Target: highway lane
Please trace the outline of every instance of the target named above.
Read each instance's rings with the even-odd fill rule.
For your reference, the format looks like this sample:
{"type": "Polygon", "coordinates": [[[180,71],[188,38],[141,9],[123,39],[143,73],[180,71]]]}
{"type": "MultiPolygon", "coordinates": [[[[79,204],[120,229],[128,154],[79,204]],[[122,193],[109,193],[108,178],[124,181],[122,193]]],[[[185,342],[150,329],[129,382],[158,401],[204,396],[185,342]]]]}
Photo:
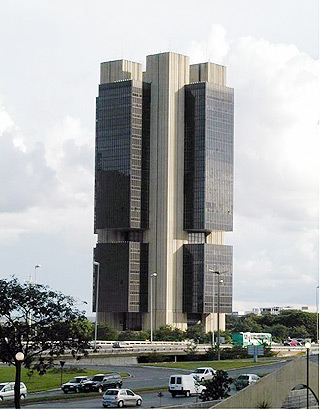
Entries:
{"type": "MultiPolygon", "coordinates": [[[[188,374],[191,372],[180,369],[172,369],[147,366],[136,366],[89,366],[92,368],[97,368],[101,370],[130,373],[130,377],[124,379],[123,387],[129,388],[133,390],[140,388],[153,387],[160,387],[167,386],[170,375],[175,373],[188,374]]],[[[44,402],[38,405],[34,404],[25,406],[35,408],[101,408],[101,395],[96,394],[96,397],[79,399],[75,398],[67,401],[63,400],[58,402],[44,402]]],[[[264,365],[257,363],[257,366],[232,370],[228,372],[229,376],[234,378],[243,373],[255,373],[261,375],[265,375],[278,369],[293,359],[289,358],[272,364],[264,365]]],[[[195,397],[187,398],[182,397],[172,398],[168,392],[163,392],[164,396],[161,398],[162,404],[166,406],[180,404],[184,404],[184,400],[189,403],[197,401],[195,397]]],[[[157,397],[158,392],[142,393],[144,401],[143,407],[147,408],[158,407],[160,402],[158,395],[157,397]]],[[[52,395],[65,395],[60,391],[46,392],[29,395],[32,397],[40,397],[52,395]]],[[[310,356],[312,361],[319,363],[319,355],[310,356]]],[[[194,362],[196,368],[198,362],[194,362]]],[[[235,392],[234,387],[231,393],[235,392]]]]}
{"type": "MultiPolygon", "coordinates": [[[[115,366],[113,365],[103,366],[88,365],[85,367],[93,369],[95,368],[100,371],[107,371],[128,373],[130,377],[124,379],[123,386],[132,389],[162,387],[167,386],[170,375],[175,374],[190,374],[192,371],[176,368],[176,369],[161,367],[131,365],[127,366],[115,366]]],[[[264,375],[269,373],[279,368],[285,364],[287,360],[267,365],[258,365],[253,368],[252,367],[237,369],[228,371],[230,377],[236,377],[242,373],[258,373],[264,375]]],[[[56,395],[65,395],[61,390],[56,390],[54,391],[30,394],[30,397],[44,397],[56,395]]],[[[197,368],[197,362],[194,362],[194,368],[197,368]]],[[[81,368],[80,363],[77,367],[81,368]]],[[[63,381],[67,381],[65,377],[63,381]]]]}
{"type": "MultiPolygon", "coordinates": [[[[163,392],[163,397],[161,397],[161,403],[157,392],[150,392],[141,394],[143,401],[142,408],[157,408],[161,406],[168,406],[181,405],[194,403],[200,400],[194,396],[187,398],[183,396],[179,396],[173,399],[168,392],[163,392]]],[[[101,401],[102,395],[93,398],[87,399],[78,399],[67,401],[60,400],[57,402],[46,402],[38,404],[27,405],[22,407],[38,409],[40,408],[44,409],[48,408],[82,408],[102,408],[102,404],[101,401]]]]}

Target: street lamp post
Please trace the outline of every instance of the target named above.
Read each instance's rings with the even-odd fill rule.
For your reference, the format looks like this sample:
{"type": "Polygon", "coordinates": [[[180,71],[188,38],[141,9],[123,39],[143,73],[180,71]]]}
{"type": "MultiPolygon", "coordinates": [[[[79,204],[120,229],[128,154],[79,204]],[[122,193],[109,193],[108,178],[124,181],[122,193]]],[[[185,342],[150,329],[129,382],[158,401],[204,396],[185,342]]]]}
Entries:
{"type": "Polygon", "coordinates": [[[35,274],[34,272],[34,277],[35,285],[37,283],[36,272],[37,269],[41,267],[41,266],[42,265],[38,264],[36,265],[35,266],[34,270],[35,274]]]}
{"type": "Polygon", "coordinates": [[[218,334],[217,339],[217,360],[220,361],[220,284],[224,282],[223,281],[221,278],[219,281],[218,279],[218,291],[217,310],[217,328],[218,334]]]}
{"type": "MultiPolygon", "coordinates": [[[[220,360],[220,284],[224,282],[222,281],[224,280],[220,279],[218,281],[217,310],[217,355],[217,359],[220,360]]],[[[209,268],[209,272],[211,272],[218,275],[218,276],[222,273],[227,273],[227,271],[225,271],[221,272],[210,269],[209,268]]],[[[215,290],[213,285],[213,318],[214,316],[214,294],[215,290]]],[[[214,327],[213,329],[213,346],[214,344],[214,327]]],[[[214,325],[214,320],[212,320],[212,325],[214,325]]]]}
{"type": "Polygon", "coordinates": [[[152,275],[151,273],[151,284],[150,301],[150,341],[152,344],[153,340],[153,278],[157,277],[157,273],[153,273],[152,275]]]}
{"type": "Polygon", "coordinates": [[[309,351],[311,346],[312,345],[308,342],[305,343],[305,347],[307,350],[307,382],[307,404],[306,408],[309,409],[309,351]]]}
{"type": "MultiPolygon", "coordinates": [[[[215,346],[214,335],[214,310],[215,312],[214,305],[214,298],[215,290],[214,281],[214,277],[213,275],[212,281],[213,285],[212,296],[212,344],[213,348],[215,346]]],[[[209,273],[210,272],[214,274],[220,275],[220,272],[209,269],[209,273]]]]}
{"type": "Polygon", "coordinates": [[[15,356],[15,360],[16,372],[14,390],[15,407],[16,409],[20,409],[20,392],[21,372],[21,365],[24,359],[24,355],[22,352],[18,352],[15,356]]]}
{"type": "Polygon", "coordinates": [[[98,322],[98,310],[99,292],[100,273],[100,263],[96,261],[93,261],[93,265],[98,267],[97,268],[96,287],[96,300],[95,307],[96,313],[95,320],[95,324],[94,343],[94,349],[96,349],[97,341],[98,322]]]}
{"type": "Polygon", "coordinates": [[[319,345],[319,302],[318,298],[319,288],[319,284],[316,288],[316,307],[317,323],[317,339],[316,341],[319,345]]]}

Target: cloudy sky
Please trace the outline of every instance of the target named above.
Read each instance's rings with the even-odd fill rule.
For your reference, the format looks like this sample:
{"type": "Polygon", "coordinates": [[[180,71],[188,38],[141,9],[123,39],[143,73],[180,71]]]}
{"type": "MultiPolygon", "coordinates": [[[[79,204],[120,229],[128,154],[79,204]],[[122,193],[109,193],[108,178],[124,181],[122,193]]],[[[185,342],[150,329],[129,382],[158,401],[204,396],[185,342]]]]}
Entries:
{"type": "Polygon", "coordinates": [[[318,236],[319,88],[318,33],[319,13],[317,0],[201,0],[197,2],[184,0],[153,2],[149,0],[13,0],[0,2],[0,40],[1,44],[0,87],[0,254],[2,278],[15,275],[23,281],[35,276],[35,264],[41,264],[36,273],[38,281],[78,298],[80,307],[91,313],[92,253],[96,238],[93,232],[93,200],[95,101],[99,79],[100,62],[120,58],[145,63],[145,55],[168,51],[189,55],[192,63],[210,61],[228,66],[228,86],[235,88],[235,197],[234,232],[227,235],[227,243],[234,246],[234,310],[250,309],[255,306],[315,305],[316,287],[318,283],[318,236]]]}

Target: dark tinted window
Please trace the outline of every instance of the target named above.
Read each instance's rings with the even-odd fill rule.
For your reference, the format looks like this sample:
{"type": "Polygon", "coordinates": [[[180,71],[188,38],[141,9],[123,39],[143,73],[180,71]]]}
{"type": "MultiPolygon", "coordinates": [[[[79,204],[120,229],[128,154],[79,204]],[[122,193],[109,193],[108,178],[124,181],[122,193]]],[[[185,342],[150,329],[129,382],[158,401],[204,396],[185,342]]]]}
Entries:
{"type": "Polygon", "coordinates": [[[102,381],[104,377],[103,375],[101,376],[95,376],[91,379],[94,381],[102,381]]]}
{"type": "Polygon", "coordinates": [[[181,377],[177,377],[177,384],[181,384],[182,383],[181,380],[182,380],[181,377]]]}
{"type": "Polygon", "coordinates": [[[119,391],[120,390],[116,390],[110,389],[106,391],[105,395],[117,395],[119,391]]]}
{"type": "Polygon", "coordinates": [[[170,383],[173,384],[175,384],[175,377],[171,377],[170,379],[170,383]]]}

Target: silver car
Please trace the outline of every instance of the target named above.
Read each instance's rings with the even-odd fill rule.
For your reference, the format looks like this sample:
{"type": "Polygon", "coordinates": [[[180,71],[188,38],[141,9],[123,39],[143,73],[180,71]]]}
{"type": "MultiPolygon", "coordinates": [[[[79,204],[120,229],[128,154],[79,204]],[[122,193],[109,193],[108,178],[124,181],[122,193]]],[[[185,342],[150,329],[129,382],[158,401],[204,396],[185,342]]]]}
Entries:
{"type": "Polygon", "coordinates": [[[108,389],[104,394],[102,399],[102,403],[103,407],[114,406],[122,407],[126,405],[132,405],[141,406],[142,402],[142,398],[131,390],[127,389],[108,389]]]}
{"type": "MultiPolygon", "coordinates": [[[[13,399],[14,397],[14,388],[15,382],[4,382],[0,383],[0,401],[7,399],[13,399]]],[[[24,383],[20,382],[20,398],[23,399],[27,396],[27,389],[24,383]]]]}

